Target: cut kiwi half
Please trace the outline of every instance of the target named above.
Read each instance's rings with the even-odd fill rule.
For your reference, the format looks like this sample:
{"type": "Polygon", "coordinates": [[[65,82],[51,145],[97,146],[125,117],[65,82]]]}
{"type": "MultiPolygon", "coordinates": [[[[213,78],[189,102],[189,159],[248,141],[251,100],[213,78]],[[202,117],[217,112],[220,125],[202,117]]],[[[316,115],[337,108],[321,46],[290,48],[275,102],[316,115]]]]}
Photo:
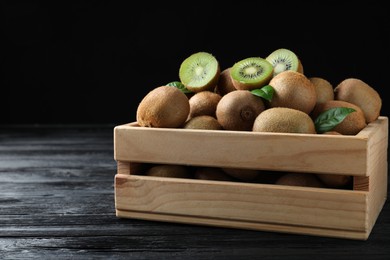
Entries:
{"type": "Polygon", "coordinates": [[[273,71],[273,75],[275,76],[281,72],[288,70],[299,72],[302,70],[298,56],[292,51],[288,49],[282,48],[281,48],[274,51],[266,57],[266,60],[271,63],[274,69],[273,71]]]}
{"type": "Polygon", "coordinates": [[[264,59],[260,57],[250,57],[244,59],[237,62],[231,67],[230,74],[234,85],[236,89],[241,90],[251,90],[255,89],[260,88],[268,83],[272,77],[273,73],[273,67],[271,63],[264,59]]]}
{"type": "Polygon", "coordinates": [[[215,56],[207,52],[198,52],[191,55],[184,60],[181,64],[179,70],[179,76],[180,80],[185,87],[189,90],[193,92],[198,92],[206,90],[210,90],[212,91],[215,87],[217,85],[220,73],[220,66],[218,61],[215,56]]]}

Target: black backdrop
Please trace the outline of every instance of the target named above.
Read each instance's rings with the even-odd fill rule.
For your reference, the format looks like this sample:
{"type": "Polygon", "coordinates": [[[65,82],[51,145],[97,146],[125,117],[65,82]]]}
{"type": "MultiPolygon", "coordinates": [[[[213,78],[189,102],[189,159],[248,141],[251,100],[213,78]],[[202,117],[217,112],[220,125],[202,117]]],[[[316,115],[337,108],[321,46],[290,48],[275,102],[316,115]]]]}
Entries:
{"type": "Polygon", "coordinates": [[[175,3],[164,1],[155,2],[141,1],[136,4],[132,1],[2,1],[1,25],[2,29],[0,101],[1,124],[79,124],[83,123],[118,124],[134,121],[137,104],[147,92],[158,86],[178,79],[178,70],[182,60],[196,51],[206,51],[215,55],[220,62],[222,69],[232,65],[235,61],[251,56],[265,56],[280,47],[291,49],[300,57],[306,76],[322,76],[335,85],[343,79],[349,77],[360,78],[378,91],[383,98],[382,114],[387,116],[389,107],[383,94],[388,86],[386,78],[389,74],[387,67],[390,56],[390,31],[389,12],[380,1],[261,1],[191,1],[175,3]]]}

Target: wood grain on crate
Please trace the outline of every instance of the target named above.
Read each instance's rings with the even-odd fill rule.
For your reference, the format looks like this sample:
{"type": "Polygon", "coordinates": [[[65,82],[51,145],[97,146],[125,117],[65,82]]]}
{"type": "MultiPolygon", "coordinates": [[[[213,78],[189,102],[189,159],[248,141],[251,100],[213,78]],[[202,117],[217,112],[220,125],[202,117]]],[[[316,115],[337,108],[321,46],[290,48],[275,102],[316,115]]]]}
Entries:
{"type": "MultiPolygon", "coordinates": [[[[181,131],[170,129],[159,131],[128,125],[118,127],[115,131],[115,158],[118,163],[118,171],[115,177],[115,201],[116,213],[118,217],[147,219],[154,220],[250,229],[357,239],[363,240],[367,239],[386,200],[387,194],[387,174],[388,122],[387,117],[381,117],[355,136],[341,136],[259,134],[226,132],[181,131]],[[284,167],[289,171],[293,170],[309,173],[309,168],[315,172],[329,172],[329,169],[354,176],[353,190],[347,190],[244,183],[141,176],[144,161],[214,166],[227,165],[236,167],[249,164],[253,168],[270,168],[279,170],[284,167]],[[272,154],[268,154],[260,149],[258,153],[273,161],[248,161],[242,157],[233,158],[229,152],[233,148],[255,152],[258,145],[272,154]],[[197,147],[201,150],[194,156],[196,160],[180,157],[188,152],[184,140],[193,143],[206,143],[195,141],[203,135],[214,144],[197,147]],[[286,144],[302,145],[300,153],[297,148],[290,154],[286,153],[286,144]],[[151,140],[155,141],[155,150],[143,147],[151,140]],[[161,146],[173,143],[171,153],[161,146]],[[219,152],[225,156],[224,161],[214,154],[209,151],[219,152]],[[314,164],[314,158],[325,157],[314,164]],[[358,171],[351,171],[356,165],[360,167],[358,171]],[[297,155],[310,157],[303,160],[297,155]],[[338,159],[331,163],[332,159],[338,159]]],[[[249,158],[254,160],[255,156],[249,158]]]]}
{"type": "Polygon", "coordinates": [[[368,129],[354,136],[271,133],[259,133],[239,131],[214,130],[167,129],[138,127],[134,123],[117,126],[114,130],[114,158],[118,161],[176,163],[192,165],[199,165],[219,167],[230,167],[301,172],[343,174],[357,176],[367,176],[367,169],[371,163],[375,163],[375,153],[371,156],[367,156],[367,152],[371,152],[375,147],[368,147],[368,140],[373,134],[373,130],[383,133],[376,135],[376,142],[385,142],[384,132],[387,131],[387,117],[381,117],[376,121],[371,123],[368,129]]]}
{"type": "Polygon", "coordinates": [[[289,187],[276,185],[240,183],[183,179],[117,174],[115,178],[115,194],[117,214],[120,217],[131,217],[166,221],[183,222],[231,227],[291,232],[303,232],[307,234],[318,234],[330,236],[341,235],[346,237],[350,236],[361,239],[366,237],[367,230],[366,211],[367,192],[299,187],[289,187]]]}

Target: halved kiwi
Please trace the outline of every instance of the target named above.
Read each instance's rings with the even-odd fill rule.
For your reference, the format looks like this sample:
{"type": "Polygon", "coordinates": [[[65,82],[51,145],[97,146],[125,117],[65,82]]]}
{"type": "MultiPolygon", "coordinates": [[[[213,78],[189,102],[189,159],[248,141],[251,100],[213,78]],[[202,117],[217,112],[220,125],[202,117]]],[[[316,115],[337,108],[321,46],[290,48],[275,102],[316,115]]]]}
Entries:
{"type": "Polygon", "coordinates": [[[250,57],[239,61],[234,64],[231,68],[230,72],[233,83],[236,89],[241,90],[251,90],[255,89],[260,88],[265,85],[271,80],[273,73],[273,66],[266,60],[260,57],[250,57]]]}
{"type": "Polygon", "coordinates": [[[218,82],[219,77],[220,73],[220,66],[218,61],[215,56],[207,52],[198,52],[191,55],[184,60],[181,64],[179,70],[179,76],[180,80],[185,87],[189,90],[193,92],[198,92],[206,90],[211,90],[212,92],[218,82]]]}
{"type": "Polygon", "coordinates": [[[300,62],[297,55],[292,51],[288,49],[284,48],[281,48],[274,51],[266,57],[267,61],[272,64],[273,68],[274,68],[273,73],[274,76],[284,71],[289,70],[300,72],[302,69],[300,62]]]}

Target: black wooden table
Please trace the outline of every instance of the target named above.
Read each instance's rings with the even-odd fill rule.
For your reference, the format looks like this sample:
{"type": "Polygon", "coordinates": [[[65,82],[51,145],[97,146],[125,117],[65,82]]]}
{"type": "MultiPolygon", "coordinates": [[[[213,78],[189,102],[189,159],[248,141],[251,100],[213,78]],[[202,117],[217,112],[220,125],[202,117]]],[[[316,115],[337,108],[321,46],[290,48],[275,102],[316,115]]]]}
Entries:
{"type": "Polygon", "coordinates": [[[233,229],[147,221],[131,219],[120,219],[115,216],[114,193],[114,176],[116,172],[116,163],[113,158],[113,125],[96,126],[0,126],[0,259],[201,259],[374,259],[390,259],[390,205],[387,201],[368,240],[362,241],[233,229]]]}

